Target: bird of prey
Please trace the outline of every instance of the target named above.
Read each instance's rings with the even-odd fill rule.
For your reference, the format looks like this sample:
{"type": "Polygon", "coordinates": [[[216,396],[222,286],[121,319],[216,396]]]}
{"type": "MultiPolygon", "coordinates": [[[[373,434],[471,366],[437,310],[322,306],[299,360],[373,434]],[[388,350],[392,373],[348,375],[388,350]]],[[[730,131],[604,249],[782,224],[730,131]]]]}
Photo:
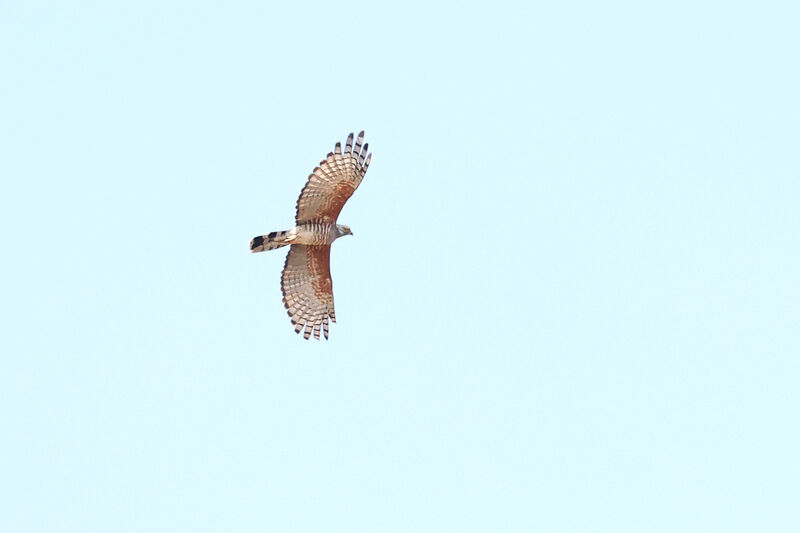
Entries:
{"type": "Polygon", "coordinates": [[[348,226],[337,224],[337,218],[344,205],[359,185],[368,169],[372,155],[368,150],[368,144],[363,144],[364,132],[360,131],[356,140],[351,132],[342,151],[341,143],[337,142],[334,149],[312,172],[297,201],[295,226],[292,230],[274,232],[253,238],[250,243],[250,252],[260,252],[290,245],[281,279],[283,301],[296,333],[303,331],[304,338],[309,339],[312,333],[316,340],[320,338],[320,330],[328,339],[329,321],[336,322],[330,268],[330,245],[339,237],[353,234],[348,226]]]}

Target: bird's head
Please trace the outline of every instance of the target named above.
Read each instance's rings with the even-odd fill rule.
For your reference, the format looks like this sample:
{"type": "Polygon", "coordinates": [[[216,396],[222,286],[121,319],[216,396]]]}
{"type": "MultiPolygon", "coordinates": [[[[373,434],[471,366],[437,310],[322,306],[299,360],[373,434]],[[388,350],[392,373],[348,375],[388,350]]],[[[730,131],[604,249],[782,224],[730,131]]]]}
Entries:
{"type": "Polygon", "coordinates": [[[337,229],[340,236],[350,235],[354,235],[353,234],[351,230],[350,227],[343,225],[337,225],[337,229]]]}

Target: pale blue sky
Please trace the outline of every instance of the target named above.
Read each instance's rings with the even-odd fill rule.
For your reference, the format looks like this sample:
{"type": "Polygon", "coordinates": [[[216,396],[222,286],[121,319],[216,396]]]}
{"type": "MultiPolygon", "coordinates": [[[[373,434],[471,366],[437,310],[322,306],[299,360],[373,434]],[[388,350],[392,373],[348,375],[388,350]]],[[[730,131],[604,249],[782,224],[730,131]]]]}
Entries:
{"type": "Polygon", "coordinates": [[[68,3],[13,2],[0,6],[0,211],[2,262],[0,405],[0,530],[11,532],[675,532],[797,531],[800,466],[800,284],[798,7],[787,3],[389,3],[194,2],[68,3]],[[338,319],[328,342],[307,342],[294,334],[280,300],[279,279],[285,252],[250,255],[247,243],[255,234],[292,227],[296,197],[313,167],[338,141],[363,128],[374,152],[371,171],[340,217],[355,233],[334,245],[332,264],[338,319]]]}

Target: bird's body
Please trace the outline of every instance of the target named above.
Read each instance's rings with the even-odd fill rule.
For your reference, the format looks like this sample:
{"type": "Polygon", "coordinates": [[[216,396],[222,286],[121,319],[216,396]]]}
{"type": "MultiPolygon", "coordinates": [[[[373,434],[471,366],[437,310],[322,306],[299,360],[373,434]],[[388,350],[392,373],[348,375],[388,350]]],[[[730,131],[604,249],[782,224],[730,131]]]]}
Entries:
{"type": "Polygon", "coordinates": [[[351,228],[335,223],[344,204],[359,185],[368,168],[371,158],[367,144],[362,144],[364,134],[362,130],[353,145],[353,134],[349,135],[343,153],[340,142],[336,144],[334,152],[330,153],[311,174],[297,201],[296,226],[290,230],[271,233],[253,238],[249,246],[253,253],[279,248],[287,245],[291,246],[282,275],[282,288],[284,304],[297,333],[303,330],[306,340],[313,334],[316,339],[320,339],[320,330],[328,339],[328,320],[335,322],[330,264],[330,246],[339,236],[352,235],[351,228]]]}
{"type": "Polygon", "coordinates": [[[288,231],[274,232],[254,238],[251,242],[251,252],[259,252],[279,248],[286,245],[296,244],[311,245],[329,245],[338,238],[345,235],[352,235],[350,229],[345,225],[312,222],[307,224],[299,225],[288,231]]]}

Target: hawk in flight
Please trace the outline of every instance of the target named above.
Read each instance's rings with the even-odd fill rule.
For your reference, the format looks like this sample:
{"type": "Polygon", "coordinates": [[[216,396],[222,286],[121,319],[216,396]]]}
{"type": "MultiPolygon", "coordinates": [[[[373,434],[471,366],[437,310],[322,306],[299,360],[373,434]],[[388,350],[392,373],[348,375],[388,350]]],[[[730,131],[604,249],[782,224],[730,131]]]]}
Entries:
{"type": "Polygon", "coordinates": [[[296,333],[303,331],[304,338],[308,340],[313,333],[315,339],[320,339],[320,330],[328,338],[329,319],[336,323],[330,268],[330,251],[332,242],[343,235],[352,235],[350,228],[336,223],[338,216],[344,205],[360,184],[369,166],[372,154],[368,152],[368,144],[363,144],[363,130],[355,140],[352,133],[348,136],[343,152],[341,143],[337,142],[334,149],[312,172],[297,201],[295,227],[291,230],[275,232],[253,238],[250,243],[250,252],[260,252],[290,245],[281,280],[283,301],[296,333]]]}

